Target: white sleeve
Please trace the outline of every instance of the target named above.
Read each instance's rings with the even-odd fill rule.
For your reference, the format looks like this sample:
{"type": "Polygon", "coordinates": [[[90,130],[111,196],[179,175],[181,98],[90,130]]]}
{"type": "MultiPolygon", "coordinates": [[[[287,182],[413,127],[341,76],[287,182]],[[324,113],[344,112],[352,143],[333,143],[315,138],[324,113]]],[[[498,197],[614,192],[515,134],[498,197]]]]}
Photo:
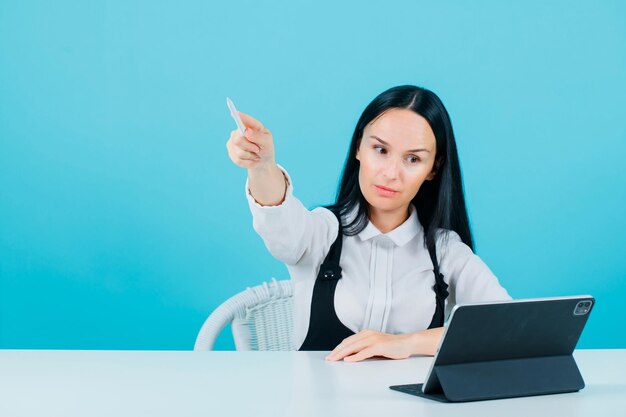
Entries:
{"type": "Polygon", "coordinates": [[[440,270],[444,275],[444,280],[448,282],[451,304],[459,303],[508,300],[512,298],[500,284],[497,278],[483,261],[464,243],[456,232],[448,230],[447,243],[444,234],[440,232],[438,241],[437,256],[441,253],[440,270]]]}
{"type": "Polygon", "coordinates": [[[245,186],[246,195],[253,218],[253,228],[261,237],[272,256],[288,265],[294,265],[306,262],[321,263],[338,235],[338,223],[334,214],[328,209],[319,206],[310,212],[293,194],[293,185],[290,177],[284,168],[277,164],[286,177],[288,182],[285,200],[278,206],[262,206],[256,202],[250,192],[248,179],[245,186]]]}

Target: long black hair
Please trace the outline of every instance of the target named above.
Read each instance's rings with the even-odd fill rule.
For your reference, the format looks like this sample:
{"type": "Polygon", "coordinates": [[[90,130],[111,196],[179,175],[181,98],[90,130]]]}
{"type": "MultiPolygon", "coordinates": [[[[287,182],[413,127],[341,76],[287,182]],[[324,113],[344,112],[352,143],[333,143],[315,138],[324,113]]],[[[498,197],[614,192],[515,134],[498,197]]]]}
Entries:
{"type": "Polygon", "coordinates": [[[408,109],[420,115],[426,119],[434,133],[436,140],[436,173],[433,179],[424,182],[411,203],[416,207],[419,220],[424,229],[424,243],[429,250],[434,250],[438,229],[451,230],[456,232],[464,243],[474,250],[474,246],[465,203],[461,172],[457,149],[449,114],[438,96],[430,90],[412,85],[404,85],[391,88],[378,95],[365,109],[359,119],[354,132],[338,189],[335,203],[325,207],[343,216],[351,212],[358,204],[358,213],[343,229],[344,235],[356,235],[366,227],[369,219],[369,206],[362,193],[359,184],[359,174],[360,162],[356,157],[365,127],[384,112],[391,109],[408,109]]]}

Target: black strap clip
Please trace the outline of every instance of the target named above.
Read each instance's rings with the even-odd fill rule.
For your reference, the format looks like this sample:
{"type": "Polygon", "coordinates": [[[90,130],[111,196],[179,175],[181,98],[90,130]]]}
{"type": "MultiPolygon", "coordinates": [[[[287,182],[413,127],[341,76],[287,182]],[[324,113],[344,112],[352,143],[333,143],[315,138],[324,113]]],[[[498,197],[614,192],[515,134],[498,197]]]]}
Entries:
{"type": "Polygon", "coordinates": [[[449,296],[448,288],[448,284],[446,283],[445,283],[443,274],[439,273],[439,279],[437,279],[433,287],[433,289],[439,299],[444,300],[449,296]]]}
{"type": "Polygon", "coordinates": [[[320,279],[325,280],[339,280],[342,276],[342,270],[338,265],[332,266],[325,265],[323,264],[320,269],[320,273],[319,275],[320,279]]]}

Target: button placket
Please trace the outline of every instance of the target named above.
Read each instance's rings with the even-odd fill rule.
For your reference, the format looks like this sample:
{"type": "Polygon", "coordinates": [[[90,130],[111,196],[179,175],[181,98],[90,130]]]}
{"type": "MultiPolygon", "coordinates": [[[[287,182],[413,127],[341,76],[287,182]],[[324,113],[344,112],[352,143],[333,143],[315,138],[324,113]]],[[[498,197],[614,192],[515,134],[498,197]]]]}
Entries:
{"type": "Polygon", "coordinates": [[[372,261],[370,265],[370,295],[366,312],[366,319],[363,324],[367,328],[379,331],[384,331],[386,327],[390,299],[390,295],[388,292],[390,288],[391,258],[392,243],[385,236],[374,238],[372,252],[372,261]]]}

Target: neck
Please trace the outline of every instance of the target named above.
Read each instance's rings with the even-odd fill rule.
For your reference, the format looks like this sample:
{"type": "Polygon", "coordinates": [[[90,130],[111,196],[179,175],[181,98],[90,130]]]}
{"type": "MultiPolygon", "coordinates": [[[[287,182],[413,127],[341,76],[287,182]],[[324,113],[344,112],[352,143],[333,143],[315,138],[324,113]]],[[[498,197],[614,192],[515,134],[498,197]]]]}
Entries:
{"type": "Polygon", "coordinates": [[[375,227],[383,233],[387,233],[392,230],[393,230],[405,222],[409,217],[409,210],[408,206],[397,209],[393,211],[383,211],[370,206],[370,220],[375,227]]]}

